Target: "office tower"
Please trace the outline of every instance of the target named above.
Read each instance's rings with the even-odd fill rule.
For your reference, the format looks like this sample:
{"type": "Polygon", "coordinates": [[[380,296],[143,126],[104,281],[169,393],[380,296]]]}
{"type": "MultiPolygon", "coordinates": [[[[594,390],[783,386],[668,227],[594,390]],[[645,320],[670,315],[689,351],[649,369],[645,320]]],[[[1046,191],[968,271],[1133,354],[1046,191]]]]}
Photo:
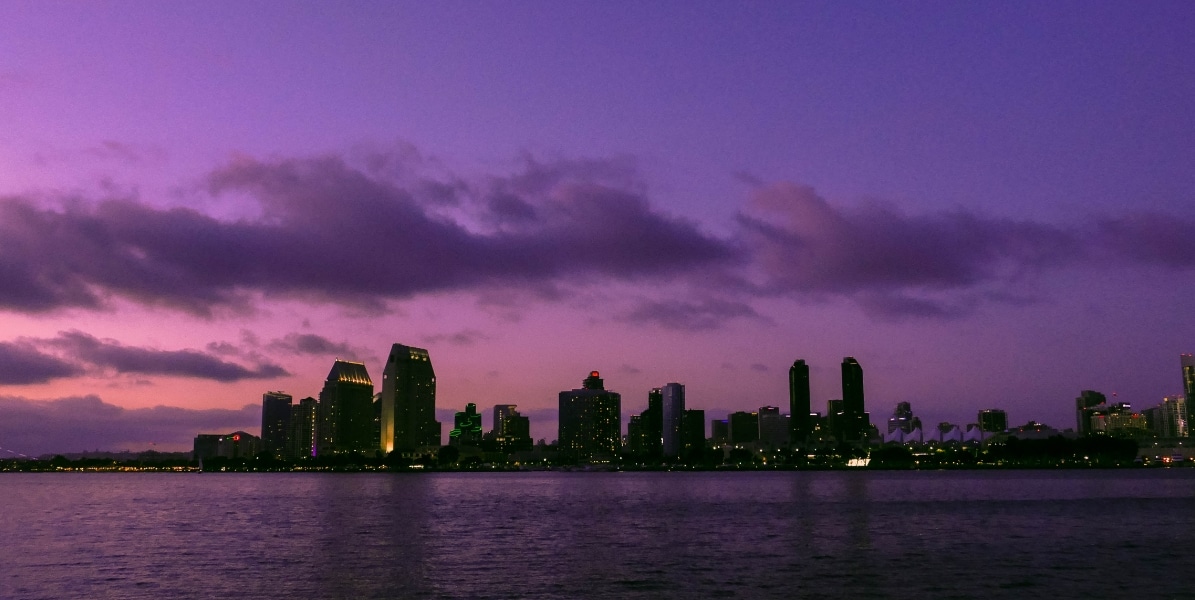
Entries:
{"type": "Polygon", "coordinates": [[[363,363],[337,359],[331,369],[319,396],[317,435],[317,452],[321,457],[330,454],[359,452],[373,454],[377,448],[376,440],[372,436],[374,431],[373,396],[373,384],[363,363]]]}
{"type": "Polygon", "coordinates": [[[615,392],[605,390],[603,381],[598,371],[593,371],[583,382],[582,388],[559,392],[558,446],[561,452],[578,459],[607,458],[616,456],[620,451],[621,417],[621,395],[615,392]]]}
{"type": "Polygon", "coordinates": [[[812,432],[811,403],[809,368],[804,360],[796,360],[790,368],[789,377],[790,440],[792,444],[803,445],[812,432]]]}
{"type": "Polygon", "coordinates": [[[710,439],[711,443],[716,446],[729,443],[729,419],[711,420],[710,439]]]}
{"type": "Polygon", "coordinates": [[[435,420],[436,380],[428,350],[397,344],[392,345],[383,374],[380,425],[380,445],[384,453],[397,452],[410,454],[441,446],[441,424],[435,420]]]}
{"type": "Polygon", "coordinates": [[[1180,362],[1182,369],[1184,389],[1184,396],[1186,407],[1186,411],[1187,437],[1195,437],[1195,427],[1192,427],[1192,423],[1195,423],[1195,355],[1189,354],[1180,354],[1180,362]]]}
{"type": "Polygon", "coordinates": [[[661,388],[654,388],[649,391],[647,408],[639,416],[639,434],[642,446],[638,452],[648,459],[659,459],[663,452],[663,393],[661,388]]]}
{"type": "Polygon", "coordinates": [[[729,443],[734,444],[746,444],[758,441],[759,426],[757,413],[751,412],[740,411],[732,413],[728,416],[728,431],[729,443]]]}
{"type": "Polygon", "coordinates": [[[318,405],[315,398],[308,397],[291,406],[290,427],[288,435],[288,445],[287,456],[292,459],[308,458],[316,456],[317,444],[317,411],[318,405]]]}
{"type": "Polygon", "coordinates": [[[686,459],[699,457],[704,451],[706,441],[705,436],[705,410],[693,409],[686,409],[683,414],[680,437],[681,441],[680,456],[686,459]]]}
{"type": "Polygon", "coordinates": [[[507,453],[531,450],[533,444],[529,428],[529,418],[518,413],[515,409],[516,405],[500,405],[503,409],[500,414],[498,407],[495,407],[495,419],[499,420],[494,429],[495,433],[494,438],[500,451],[507,453]]]}
{"type": "Polygon", "coordinates": [[[660,388],[662,399],[662,447],[664,456],[675,457],[679,456],[681,451],[681,429],[685,405],[685,389],[683,385],[678,383],[669,383],[660,388]]]}
{"type": "Polygon", "coordinates": [[[870,426],[865,409],[863,377],[863,372],[857,360],[852,357],[845,357],[841,365],[842,379],[843,406],[841,422],[841,440],[858,441],[867,441],[867,433],[870,426]]]}
{"type": "Polygon", "coordinates": [[[458,447],[467,446],[480,447],[482,432],[481,415],[477,412],[475,403],[468,403],[464,412],[455,412],[454,429],[450,431],[449,445],[458,447]]]}
{"type": "Polygon", "coordinates": [[[516,410],[516,405],[506,404],[494,405],[493,412],[493,422],[491,431],[494,438],[496,439],[502,436],[504,432],[504,421],[508,416],[518,414],[516,410]]]}
{"type": "Polygon", "coordinates": [[[1075,401],[1076,409],[1076,431],[1081,435],[1087,435],[1093,432],[1092,425],[1092,417],[1098,415],[1106,413],[1106,397],[1101,393],[1091,390],[1083,390],[1080,395],[1075,401]]]}
{"type": "Polygon", "coordinates": [[[628,422],[625,447],[627,452],[638,457],[642,457],[645,453],[645,445],[644,433],[642,425],[642,414],[630,415],[628,422]]]}
{"type": "Polygon", "coordinates": [[[272,457],[280,459],[285,457],[287,453],[287,441],[289,433],[292,401],[292,396],[281,392],[268,392],[263,395],[261,437],[263,451],[269,453],[272,457]]]}
{"type": "Polygon", "coordinates": [[[999,433],[1004,432],[1007,428],[1007,416],[1005,410],[995,409],[985,409],[978,412],[978,423],[982,431],[987,432],[999,433]]]}
{"type": "Polygon", "coordinates": [[[787,446],[790,435],[789,417],[781,414],[779,407],[769,406],[764,406],[757,411],[758,421],[758,434],[759,440],[775,448],[787,446]]]}
{"type": "Polygon", "coordinates": [[[1178,438],[1189,437],[1190,424],[1187,420],[1187,402],[1184,395],[1164,397],[1162,402],[1155,410],[1154,432],[1160,437],[1167,438],[1178,438]]]}
{"type": "Polygon", "coordinates": [[[913,431],[919,423],[919,419],[915,422],[915,418],[909,402],[899,402],[896,407],[892,416],[888,421],[887,433],[892,433],[898,429],[905,433],[909,433],[913,431]]]}

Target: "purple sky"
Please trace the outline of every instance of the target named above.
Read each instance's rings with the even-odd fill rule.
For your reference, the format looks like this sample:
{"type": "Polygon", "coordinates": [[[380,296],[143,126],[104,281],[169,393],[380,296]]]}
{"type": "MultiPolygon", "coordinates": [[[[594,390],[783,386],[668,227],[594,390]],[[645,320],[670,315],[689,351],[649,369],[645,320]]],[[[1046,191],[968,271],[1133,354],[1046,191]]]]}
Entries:
{"type": "Polygon", "coordinates": [[[915,3],[475,2],[286,3],[20,2],[0,8],[0,449],[25,452],[188,447],[195,432],[255,428],[264,390],[315,396],[335,356],[362,359],[376,378],[391,342],[427,347],[436,366],[442,415],[475,401],[487,416],[495,403],[513,403],[532,416],[535,437],[555,438],[555,397],[596,368],[623,397],[624,417],[645,407],[647,390],[673,380],[686,384],[690,405],[718,413],[786,403],[787,367],[798,357],[811,362],[815,408],[840,395],[838,364],[847,354],[861,361],[874,422],[905,400],[924,421],[972,422],[979,408],[1005,407],[1011,421],[1073,426],[1072,401],[1081,389],[1098,389],[1143,409],[1180,390],[1179,352],[1195,352],[1195,168],[1195,8],[1188,2],[915,3]]]}

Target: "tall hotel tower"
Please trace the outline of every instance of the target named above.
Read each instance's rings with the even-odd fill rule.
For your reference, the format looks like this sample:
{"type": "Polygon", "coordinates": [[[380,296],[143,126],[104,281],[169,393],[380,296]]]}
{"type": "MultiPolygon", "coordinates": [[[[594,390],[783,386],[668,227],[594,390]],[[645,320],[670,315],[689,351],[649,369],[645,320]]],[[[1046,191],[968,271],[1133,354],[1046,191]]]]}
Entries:
{"type": "Polygon", "coordinates": [[[663,455],[671,457],[680,456],[683,445],[682,440],[682,423],[685,410],[685,389],[683,385],[678,383],[669,383],[661,388],[662,396],[662,435],[663,455]]]}
{"type": "Polygon", "coordinates": [[[337,359],[334,364],[319,395],[317,433],[317,453],[321,455],[358,452],[373,453],[376,449],[374,437],[373,383],[363,363],[346,361],[337,359]]]}
{"type": "Polygon", "coordinates": [[[812,431],[810,384],[809,375],[809,368],[804,360],[796,360],[790,368],[789,376],[790,443],[799,446],[803,446],[812,431]]]}
{"type": "Polygon", "coordinates": [[[441,425],[435,419],[436,379],[427,349],[411,347],[396,343],[392,346],[383,374],[381,402],[380,445],[383,452],[414,453],[422,448],[439,447],[441,443],[441,425]]]}
{"type": "Polygon", "coordinates": [[[291,395],[280,392],[268,392],[263,395],[263,401],[261,435],[263,450],[269,453],[276,458],[284,458],[287,454],[287,446],[290,430],[291,413],[293,400],[291,395]]]}

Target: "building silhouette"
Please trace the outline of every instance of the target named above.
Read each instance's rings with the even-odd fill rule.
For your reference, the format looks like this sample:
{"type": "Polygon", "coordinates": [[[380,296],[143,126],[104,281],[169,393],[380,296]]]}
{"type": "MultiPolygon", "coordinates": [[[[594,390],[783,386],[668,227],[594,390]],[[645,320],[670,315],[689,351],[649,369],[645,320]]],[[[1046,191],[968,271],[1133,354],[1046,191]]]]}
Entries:
{"type": "Polygon", "coordinates": [[[919,418],[914,416],[910,402],[899,402],[896,407],[892,416],[888,421],[887,432],[892,433],[899,430],[906,434],[911,433],[913,430],[921,428],[921,423],[919,418]]]}
{"type": "Polygon", "coordinates": [[[1081,435],[1088,435],[1093,433],[1092,424],[1092,417],[1107,412],[1107,400],[1104,394],[1091,390],[1083,390],[1075,400],[1076,412],[1076,431],[1081,435]]]}
{"type": "Polygon", "coordinates": [[[702,455],[704,451],[706,442],[705,431],[705,411],[698,409],[687,409],[683,412],[681,431],[681,441],[680,456],[685,460],[693,459],[702,455]]]}
{"type": "Polygon", "coordinates": [[[1195,437],[1195,427],[1192,427],[1192,423],[1195,423],[1195,355],[1189,354],[1180,354],[1180,362],[1182,370],[1184,390],[1184,396],[1186,407],[1186,428],[1188,437],[1195,437]]]}
{"type": "Polygon", "coordinates": [[[384,453],[397,452],[411,454],[432,448],[438,448],[441,443],[441,425],[435,418],[436,382],[434,370],[427,350],[396,343],[392,345],[383,374],[380,419],[380,447],[384,453]]]}
{"type": "Polygon", "coordinates": [[[710,442],[715,446],[729,443],[729,419],[715,419],[710,421],[710,442]]]}
{"type": "Polygon", "coordinates": [[[978,425],[983,432],[1002,433],[1008,428],[1006,411],[998,409],[985,409],[978,412],[978,425]]]}
{"type": "Polygon", "coordinates": [[[809,368],[804,360],[796,360],[790,368],[789,373],[789,380],[790,442],[797,445],[803,445],[813,430],[809,372],[809,368]]]}
{"type": "Polygon", "coordinates": [[[569,456],[578,459],[612,458],[618,454],[621,447],[621,395],[615,392],[605,390],[599,371],[592,371],[584,381],[581,388],[559,392],[558,450],[569,456]]]}
{"type": "Polygon", "coordinates": [[[481,415],[477,412],[475,403],[467,403],[465,411],[455,413],[454,428],[450,433],[449,440],[449,445],[458,447],[467,446],[479,447],[482,439],[482,430],[481,415]]]}
{"type": "Polygon", "coordinates": [[[530,433],[529,418],[518,413],[515,405],[495,405],[494,410],[494,425],[492,429],[492,436],[499,451],[506,453],[530,451],[534,445],[530,433]]]}
{"type": "Polygon", "coordinates": [[[759,437],[759,425],[758,414],[754,412],[737,411],[728,415],[728,436],[730,444],[746,444],[758,441],[759,437]]]}
{"type": "Polygon", "coordinates": [[[668,383],[661,388],[662,406],[662,450],[664,456],[673,457],[680,457],[683,444],[681,439],[683,418],[685,410],[685,389],[683,385],[678,383],[668,383]]]}
{"type": "Polygon", "coordinates": [[[363,363],[347,361],[337,359],[331,369],[319,396],[317,434],[317,455],[324,456],[330,454],[362,452],[372,454],[377,448],[377,442],[374,437],[373,384],[363,363]]]}
{"type": "Polygon", "coordinates": [[[218,458],[239,459],[253,459],[262,449],[262,440],[258,436],[254,436],[243,431],[238,431],[228,434],[198,434],[193,443],[193,460],[200,461],[204,459],[218,458]]]}
{"type": "Polygon", "coordinates": [[[841,365],[842,379],[843,408],[840,418],[838,438],[844,441],[866,441],[870,427],[869,416],[865,410],[863,376],[863,371],[857,360],[852,357],[845,357],[841,365]]]}
{"type": "Polygon", "coordinates": [[[292,459],[309,458],[317,455],[317,440],[318,404],[315,398],[308,397],[302,399],[296,404],[292,404],[289,425],[287,452],[287,456],[292,459]]]}
{"type": "Polygon", "coordinates": [[[771,406],[759,407],[757,413],[759,430],[758,434],[759,440],[774,448],[780,448],[787,445],[790,437],[790,428],[789,417],[781,414],[779,407],[771,406]]]}
{"type": "Polygon", "coordinates": [[[263,451],[278,459],[287,457],[287,442],[289,435],[293,396],[280,392],[267,392],[263,394],[262,409],[261,439],[263,451]]]}
{"type": "Polygon", "coordinates": [[[663,451],[662,439],[663,395],[661,388],[652,388],[648,394],[648,407],[638,415],[633,415],[628,419],[627,438],[627,451],[640,458],[654,461],[662,457],[663,451]]]}

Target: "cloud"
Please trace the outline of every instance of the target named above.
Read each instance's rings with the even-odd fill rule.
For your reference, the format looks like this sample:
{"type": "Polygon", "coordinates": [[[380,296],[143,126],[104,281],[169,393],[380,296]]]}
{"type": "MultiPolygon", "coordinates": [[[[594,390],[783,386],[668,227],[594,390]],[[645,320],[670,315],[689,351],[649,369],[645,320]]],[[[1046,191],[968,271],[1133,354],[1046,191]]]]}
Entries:
{"type": "Polygon", "coordinates": [[[1183,269],[1195,268],[1195,221],[1156,213],[1138,213],[1117,218],[1103,219],[1097,222],[1097,235],[1116,255],[1136,262],[1183,269]]]}
{"type": "Polygon", "coordinates": [[[251,310],[254,295],[279,296],[381,309],[387,301],[425,293],[495,287],[532,287],[560,281],[586,282],[604,278],[669,277],[740,258],[736,247],[700,231],[695,224],[658,213],[638,191],[602,184],[603,178],[583,174],[599,170],[600,160],[583,165],[530,163],[524,172],[496,180],[510,197],[471,207],[472,214],[449,219],[420,197],[428,186],[378,179],[334,156],[268,161],[239,157],[206,177],[212,197],[228,195],[249,200],[251,218],[221,219],[192,208],[160,208],[132,199],[111,198],[93,203],[65,200],[53,207],[31,198],[9,197],[0,202],[0,309],[37,314],[66,307],[103,308],[113,296],[210,317],[215,309],[251,310]],[[482,224],[493,219],[515,222],[511,229],[482,232],[482,224]]]}
{"type": "Polygon", "coordinates": [[[0,397],[0,446],[9,451],[35,456],[50,453],[63,453],[90,450],[144,450],[155,444],[166,448],[187,449],[198,433],[225,433],[237,430],[244,430],[255,433],[260,426],[261,406],[247,405],[240,409],[208,409],[200,410],[162,406],[150,408],[128,409],[110,404],[93,395],[41,401],[17,397],[0,397]]]}
{"type": "Polygon", "coordinates": [[[1086,256],[1090,241],[1075,231],[1040,223],[983,217],[963,210],[919,216],[907,215],[888,203],[872,202],[851,210],[833,206],[809,187],[791,184],[777,184],[755,190],[749,209],[737,217],[746,243],[754,253],[756,266],[763,278],[759,289],[765,293],[848,296],[881,313],[932,316],[949,316],[970,310],[974,297],[960,297],[964,293],[1002,286],[1030,274],[1080,261],[1086,256]]]}
{"type": "Polygon", "coordinates": [[[214,356],[190,349],[180,350],[163,350],[123,345],[113,340],[102,340],[78,330],[59,333],[58,337],[37,342],[43,345],[58,349],[70,358],[104,369],[111,369],[119,373],[200,378],[224,382],[232,382],[247,379],[268,379],[290,375],[285,369],[276,364],[262,363],[251,369],[239,364],[224,361],[214,356]]]}
{"type": "Polygon", "coordinates": [[[731,319],[744,318],[768,323],[768,319],[757,312],[749,305],[743,302],[719,300],[684,301],[674,300],[665,301],[644,301],[632,310],[623,314],[622,318],[633,323],[649,323],[668,329],[686,331],[704,331],[718,328],[731,319]]]}
{"type": "Polygon", "coordinates": [[[481,341],[489,339],[489,336],[475,329],[467,329],[451,334],[439,334],[424,336],[421,340],[426,344],[435,344],[443,342],[459,346],[469,346],[481,341]]]}
{"type": "Polygon", "coordinates": [[[16,385],[42,383],[50,380],[79,374],[83,371],[78,365],[51,355],[41,353],[31,344],[23,342],[0,342],[0,384],[16,385]]]}
{"type": "Polygon", "coordinates": [[[761,363],[754,363],[750,365],[751,369],[758,372],[766,372],[770,369],[767,366],[761,363]]]}
{"type": "Polygon", "coordinates": [[[271,341],[267,347],[272,350],[281,351],[296,355],[335,356],[355,360],[371,355],[371,353],[352,346],[345,342],[336,343],[322,336],[314,334],[291,333],[282,338],[271,341]]]}

